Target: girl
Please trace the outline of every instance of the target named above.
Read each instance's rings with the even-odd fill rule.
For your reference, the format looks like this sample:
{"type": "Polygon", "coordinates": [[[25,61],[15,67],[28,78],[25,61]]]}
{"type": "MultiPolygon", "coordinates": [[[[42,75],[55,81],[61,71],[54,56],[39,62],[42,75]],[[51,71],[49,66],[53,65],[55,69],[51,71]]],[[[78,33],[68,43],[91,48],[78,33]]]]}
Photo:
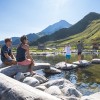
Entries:
{"type": "Polygon", "coordinates": [[[66,65],[69,59],[70,61],[71,55],[71,47],[69,43],[65,46],[66,57],[65,55],[66,60],[66,64],[65,62],[66,65]]]}
{"type": "Polygon", "coordinates": [[[26,36],[25,35],[20,38],[21,44],[18,46],[17,51],[16,59],[18,63],[18,65],[21,65],[25,66],[23,65],[27,66],[28,64],[29,70],[32,75],[36,73],[33,73],[32,68],[33,65],[34,67],[34,62],[30,54],[29,49],[28,40],[26,36]]]}

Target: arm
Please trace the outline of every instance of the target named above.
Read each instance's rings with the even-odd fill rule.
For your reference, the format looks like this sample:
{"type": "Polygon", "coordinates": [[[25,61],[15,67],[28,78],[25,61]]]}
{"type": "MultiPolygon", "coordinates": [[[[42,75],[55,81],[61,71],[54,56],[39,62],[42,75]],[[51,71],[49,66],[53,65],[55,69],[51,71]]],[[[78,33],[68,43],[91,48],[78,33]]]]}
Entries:
{"type": "Polygon", "coordinates": [[[9,53],[4,53],[4,54],[7,59],[11,59],[11,57],[7,54],[9,53]]]}
{"type": "Polygon", "coordinates": [[[26,48],[26,52],[27,58],[32,60],[33,62],[33,59],[30,54],[29,50],[29,46],[27,45],[24,47],[26,48]]]}
{"type": "Polygon", "coordinates": [[[11,53],[11,57],[12,59],[16,59],[14,55],[12,54],[14,53],[11,53]]]}

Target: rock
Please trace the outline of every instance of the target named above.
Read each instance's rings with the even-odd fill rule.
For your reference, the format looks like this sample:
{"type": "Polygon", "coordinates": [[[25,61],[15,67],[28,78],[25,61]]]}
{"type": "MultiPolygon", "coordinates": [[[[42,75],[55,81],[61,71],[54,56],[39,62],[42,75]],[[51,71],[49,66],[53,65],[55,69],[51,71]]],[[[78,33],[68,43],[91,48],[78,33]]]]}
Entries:
{"type": "Polygon", "coordinates": [[[75,88],[75,85],[73,84],[68,80],[62,78],[62,79],[51,80],[43,84],[40,85],[45,86],[48,88],[51,86],[59,86],[60,90],[61,89],[64,87],[66,87],[66,86],[75,88]]]}
{"type": "Polygon", "coordinates": [[[62,93],[58,86],[52,86],[45,90],[46,93],[48,93],[52,95],[61,95],[62,93]]]}
{"type": "Polygon", "coordinates": [[[44,90],[48,89],[44,86],[37,86],[36,89],[38,89],[42,91],[46,91],[44,90]]]}
{"type": "MultiPolygon", "coordinates": [[[[11,66],[10,66],[3,68],[0,69],[0,72],[6,75],[11,77],[17,74],[18,72],[22,72],[23,73],[28,72],[28,66],[21,66],[17,65],[13,65],[11,66]]],[[[33,70],[45,69],[49,69],[50,68],[50,64],[48,63],[35,63],[35,66],[33,68],[32,66],[33,70]]]]}
{"type": "Polygon", "coordinates": [[[44,69],[44,72],[50,74],[57,74],[61,73],[61,70],[57,69],[53,67],[50,67],[50,69],[44,69]]]}
{"type": "Polygon", "coordinates": [[[72,63],[79,66],[80,67],[85,67],[91,65],[91,62],[86,60],[81,60],[81,62],[77,61],[72,63]]]}
{"type": "Polygon", "coordinates": [[[95,64],[100,64],[100,59],[92,59],[92,63],[95,64]]]}
{"type": "Polygon", "coordinates": [[[67,64],[64,62],[60,62],[56,64],[55,67],[55,68],[64,70],[68,70],[72,69],[77,68],[77,65],[72,64],[68,64],[67,62],[67,64]]]}
{"type": "Polygon", "coordinates": [[[0,68],[7,67],[4,63],[1,63],[0,66],[0,68]]]}
{"type": "Polygon", "coordinates": [[[89,84],[83,83],[78,87],[83,88],[85,88],[89,86],[89,84]]]}
{"type": "Polygon", "coordinates": [[[40,85],[45,86],[48,88],[49,88],[49,87],[54,85],[59,86],[64,84],[64,79],[58,79],[54,80],[51,80],[43,84],[40,85]]]}
{"type": "Polygon", "coordinates": [[[37,86],[38,84],[39,86],[39,82],[36,78],[32,77],[27,77],[22,81],[25,83],[33,87],[37,86]]]}
{"type": "Polygon", "coordinates": [[[1,73],[0,74],[0,100],[62,100],[58,98],[49,94],[39,90],[35,88],[23,83],[9,77],[1,73]]]}
{"type": "Polygon", "coordinates": [[[45,77],[40,75],[34,75],[33,77],[37,79],[38,80],[40,84],[47,82],[49,80],[45,77]]]}
{"type": "Polygon", "coordinates": [[[96,92],[98,93],[95,93],[91,95],[87,96],[84,96],[80,99],[83,100],[100,100],[100,92],[96,92]]]}
{"type": "Polygon", "coordinates": [[[62,96],[56,96],[62,100],[80,100],[80,98],[74,97],[70,96],[72,97],[62,96]]]}
{"type": "Polygon", "coordinates": [[[14,76],[14,80],[15,79],[20,81],[25,78],[24,73],[19,72],[14,76]]]}
{"type": "Polygon", "coordinates": [[[77,89],[70,87],[66,87],[62,89],[62,90],[64,94],[64,95],[69,96],[79,97],[79,99],[82,95],[77,89]]]}
{"type": "Polygon", "coordinates": [[[90,85],[91,88],[95,88],[99,85],[96,83],[92,83],[94,84],[90,85]]]}

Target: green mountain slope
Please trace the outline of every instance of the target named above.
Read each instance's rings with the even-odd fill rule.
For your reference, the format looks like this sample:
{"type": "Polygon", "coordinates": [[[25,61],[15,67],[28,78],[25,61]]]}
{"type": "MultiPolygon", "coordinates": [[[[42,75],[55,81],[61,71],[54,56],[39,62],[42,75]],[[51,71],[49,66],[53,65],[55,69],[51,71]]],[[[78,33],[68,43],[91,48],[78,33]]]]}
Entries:
{"type": "Polygon", "coordinates": [[[76,44],[78,40],[82,40],[84,43],[85,44],[91,44],[95,42],[96,43],[100,43],[100,18],[99,20],[95,20],[90,23],[84,31],[80,33],[69,37],[65,39],[60,40],[52,42],[48,42],[47,45],[52,46],[53,45],[57,45],[62,46],[68,43],[71,43],[72,45],[76,44]]]}
{"type": "Polygon", "coordinates": [[[37,45],[39,43],[44,43],[48,41],[55,41],[67,38],[67,37],[75,35],[80,33],[87,29],[87,27],[90,27],[87,25],[91,25],[89,24],[94,20],[100,19],[100,14],[92,12],[87,15],[82,19],[78,22],[69,28],[65,28],[58,31],[57,31],[51,35],[48,35],[40,38],[36,41],[30,44],[33,45],[37,45]]]}

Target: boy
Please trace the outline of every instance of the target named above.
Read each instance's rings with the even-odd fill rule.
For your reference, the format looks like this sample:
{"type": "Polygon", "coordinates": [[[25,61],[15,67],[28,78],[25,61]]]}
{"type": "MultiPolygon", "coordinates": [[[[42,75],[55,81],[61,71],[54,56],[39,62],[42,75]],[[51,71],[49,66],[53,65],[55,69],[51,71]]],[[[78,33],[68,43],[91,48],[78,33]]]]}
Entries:
{"type": "Polygon", "coordinates": [[[71,56],[71,47],[69,43],[65,46],[66,58],[66,63],[64,64],[67,64],[67,61],[70,60],[71,56]]]}
{"type": "Polygon", "coordinates": [[[5,44],[6,45],[2,46],[1,51],[1,61],[7,66],[13,65],[17,64],[17,63],[11,49],[12,41],[10,38],[6,38],[8,39],[5,39],[5,44]]]}

